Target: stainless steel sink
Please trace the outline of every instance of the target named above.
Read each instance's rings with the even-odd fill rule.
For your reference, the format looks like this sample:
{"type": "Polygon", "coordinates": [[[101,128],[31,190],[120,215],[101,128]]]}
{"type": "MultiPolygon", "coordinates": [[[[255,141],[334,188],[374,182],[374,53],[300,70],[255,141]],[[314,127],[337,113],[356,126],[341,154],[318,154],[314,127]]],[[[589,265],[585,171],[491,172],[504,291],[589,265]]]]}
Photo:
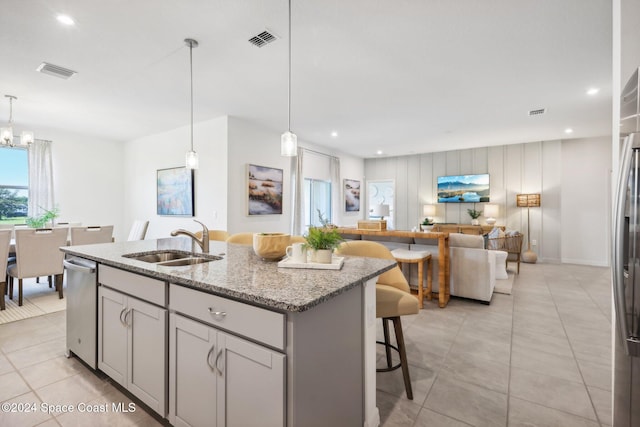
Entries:
{"type": "Polygon", "coordinates": [[[221,258],[212,259],[210,258],[197,257],[193,258],[186,258],[163,262],[158,263],[158,265],[167,266],[188,266],[193,265],[210,262],[221,258]]]}
{"type": "Polygon", "coordinates": [[[221,257],[213,255],[174,250],[159,250],[146,252],[125,254],[124,257],[144,262],[167,266],[189,266],[222,259],[221,257]]]}
{"type": "Polygon", "coordinates": [[[175,252],[168,252],[162,251],[162,252],[142,254],[127,254],[122,256],[144,262],[155,263],[176,260],[187,258],[191,256],[191,253],[175,252]]]}

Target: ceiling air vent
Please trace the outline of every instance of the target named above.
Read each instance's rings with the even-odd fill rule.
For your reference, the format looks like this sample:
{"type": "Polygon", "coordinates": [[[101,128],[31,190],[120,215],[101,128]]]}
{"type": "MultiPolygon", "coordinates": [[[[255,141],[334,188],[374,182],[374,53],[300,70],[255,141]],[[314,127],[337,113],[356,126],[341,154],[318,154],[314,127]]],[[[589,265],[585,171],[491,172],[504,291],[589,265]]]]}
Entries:
{"type": "Polygon", "coordinates": [[[66,80],[70,78],[78,72],[63,67],[48,63],[44,62],[37,68],[37,71],[46,74],[61,78],[66,80]]]}
{"type": "Polygon", "coordinates": [[[545,108],[541,108],[541,109],[530,110],[528,113],[529,116],[534,116],[541,115],[546,113],[546,109],[545,108]]]}
{"type": "Polygon", "coordinates": [[[248,41],[252,44],[258,47],[261,47],[276,40],[277,40],[277,36],[267,31],[264,31],[259,34],[255,36],[250,38],[248,41]]]}

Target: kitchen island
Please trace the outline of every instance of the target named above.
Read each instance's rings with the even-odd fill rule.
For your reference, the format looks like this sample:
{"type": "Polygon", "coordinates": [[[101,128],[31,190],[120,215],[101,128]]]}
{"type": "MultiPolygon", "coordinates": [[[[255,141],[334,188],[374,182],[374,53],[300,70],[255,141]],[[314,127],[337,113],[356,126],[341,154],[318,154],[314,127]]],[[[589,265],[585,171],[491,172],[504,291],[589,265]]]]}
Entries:
{"type": "Polygon", "coordinates": [[[377,276],[395,265],[393,261],[370,258],[347,257],[341,270],[285,269],[256,257],[251,247],[211,241],[210,254],[220,256],[220,260],[185,266],[161,265],[123,256],[161,251],[191,251],[191,241],[186,237],[61,248],[65,252],[97,263],[98,304],[98,368],[174,425],[261,426],[379,425],[379,418],[375,402],[375,283],[377,276]]]}

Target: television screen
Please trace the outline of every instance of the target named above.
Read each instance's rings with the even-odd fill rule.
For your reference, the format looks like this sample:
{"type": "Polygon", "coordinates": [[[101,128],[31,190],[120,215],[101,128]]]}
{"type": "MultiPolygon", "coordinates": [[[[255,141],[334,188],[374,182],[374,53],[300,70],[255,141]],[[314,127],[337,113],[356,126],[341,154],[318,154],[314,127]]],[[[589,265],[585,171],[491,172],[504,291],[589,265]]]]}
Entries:
{"type": "Polygon", "coordinates": [[[490,191],[489,182],[489,174],[476,174],[472,175],[465,175],[443,176],[438,177],[437,181],[438,203],[466,203],[489,202],[490,191]]]}

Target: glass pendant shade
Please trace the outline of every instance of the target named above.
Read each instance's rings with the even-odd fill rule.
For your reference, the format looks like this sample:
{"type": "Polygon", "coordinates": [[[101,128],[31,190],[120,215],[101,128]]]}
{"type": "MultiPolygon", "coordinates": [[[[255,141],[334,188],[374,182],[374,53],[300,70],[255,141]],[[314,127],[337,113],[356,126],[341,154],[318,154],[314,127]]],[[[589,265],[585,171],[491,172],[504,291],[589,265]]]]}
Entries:
{"type": "Polygon", "coordinates": [[[34,141],[34,133],[30,131],[23,131],[22,133],[21,131],[20,144],[23,145],[31,145],[34,141]]]}
{"type": "Polygon", "coordinates": [[[281,156],[289,157],[293,157],[297,155],[297,137],[293,132],[287,131],[282,134],[281,139],[281,156]]]}
{"type": "Polygon", "coordinates": [[[7,126],[9,127],[4,127],[0,128],[0,142],[4,144],[11,145],[13,145],[13,130],[11,126],[7,126]]]}
{"type": "Polygon", "coordinates": [[[186,168],[189,169],[198,169],[199,162],[197,153],[195,151],[191,150],[186,153],[185,160],[186,168]]]}

